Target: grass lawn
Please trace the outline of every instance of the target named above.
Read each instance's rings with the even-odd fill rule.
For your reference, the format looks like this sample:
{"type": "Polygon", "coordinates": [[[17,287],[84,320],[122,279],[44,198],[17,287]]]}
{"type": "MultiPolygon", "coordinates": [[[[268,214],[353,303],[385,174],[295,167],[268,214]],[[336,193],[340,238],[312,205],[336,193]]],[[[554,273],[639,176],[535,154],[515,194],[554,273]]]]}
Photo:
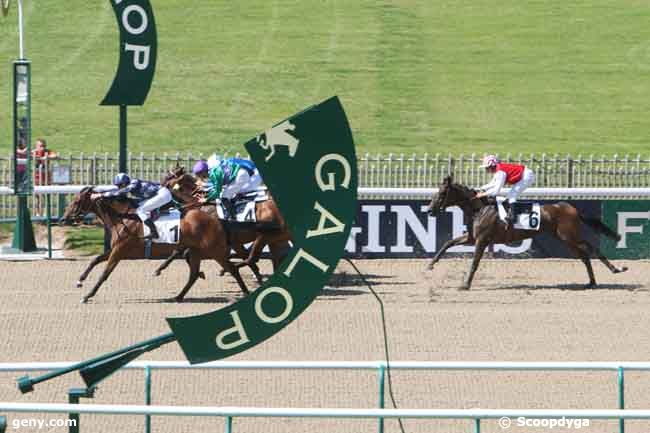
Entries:
{"type": "Polygon", "coordinates": [[[75,227],[67,230],[66,234],[65,249],[75,250],[76,253],[83,255],[97,255],[103,253],[103,245],[104,233],[103,228],[97,227],[75,227]]]}
{"type": "Polygon", "coordinates": [[[13,235],[14,227],[14,223],[0,223],[0,238],[9,238],[13,235]]]}
{"type": "MultiPolygon", "coordinates": [[[[650,7],[637,0],[572,2],[507,0],[439,1],[415,0],[371,1],[312,0],[299,2],[283,0],[234,2],[220,0],[188,3],[177,0],[153,1],[159,40],[158,69],[147,104],[129,109],[129,140],[131,152],[241,151],[243,142],[288,115],[337,93],[346,108],[359,152],[504,152],[615,153],[650,154],[647,136],[650,126],[650,25],[650,7]]],[[[33,64],[33,137],[48,137],[52,149],[64,152],[117,152],[118,108],[98,106],[110,85],[117,66],[118,50],[117,26],[109,2],[69,1],[62,3],[26,1],[26,54],[33,64]]],[[[10,62],[17,57],[16,8],[13,4],[11,14],[0,28],[0,54],[6,73],[0,93],[5,109],[0,119],[0,154],[8,154],[11,140],[10,62]]]]}

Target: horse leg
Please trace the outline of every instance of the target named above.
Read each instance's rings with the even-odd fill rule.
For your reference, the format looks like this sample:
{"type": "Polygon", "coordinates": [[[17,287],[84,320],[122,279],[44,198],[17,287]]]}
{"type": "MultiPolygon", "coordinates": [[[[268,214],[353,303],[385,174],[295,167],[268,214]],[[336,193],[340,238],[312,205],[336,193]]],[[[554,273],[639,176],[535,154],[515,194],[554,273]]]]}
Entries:
{"type": "Polygon", "coordinates": [[[174,299],[178,302],[182,302],[185,296],[190,289],[199,277],[200,275],[200,265],[201,259],[199,254],[189,254],[186,258],[188,262],[190,268],[190,272],[188,280],[186,284],[181,291],[174,299]]]}
{"type": "Polygon", "coordinates": [[[463,290],[469,290],[471,286],[475,273],[486,248],[490,242],[486,240],[477,240],[474,254],[473,259],[469,273],[463,285],[460,289],[463,290]]]}
{"type": "Polygon", "coordinates": [[[81,288],[85,280],[94,267],[99,264],[107,260],[109,256],[109,251],[95,257],[84,271],[80,276],[76,284],[76,288],[81,288]]]}
{"type": "MultiPolygon", "coordinates": [[[[186,262],[190,268],[190,270],[192,269],[191,258],[190,260],[191,255],[191,251],[188,247],[183,253],[183,257],[184,257],[186,262]]],[[[205,280],[206,278],[204,272],[200,271],[199,270],[198,277],[205,280]]]]}
{"type": "Polygon", "coordinates": [[[599,248],[595,247],[593,249],[599,260],[614,274],[624,272],[628,270],[628,268],[624,266],[623,266],[619,268],[612,264],[600,250],[599,248]]]}
{"type": "Polygon", "coordinates": [[[584,242],[580,242],[576,243],[569,243],[569,247],[573,254],[581,260],[586,267],[589,279],[589,282],[586,286],[586,288],[593,288],[597,285],[594,274],[593,269],[590,258],[591,247],[588,243],[584,242]]]}
{"type": "Polygon", "coordinates": [[[99,288],[103,283],[110,275],[117,265],[121,259],[119,256],[119,249],[117,250],[114,249],[110,254],[108,258],[108,262],[103,272],[99,278],[95,285],[92,289],[87,295],[82,298],[81,303],[85,303],[96,294],[99,288]]]}
{"type": "Polygon", "coordinates": [[[450,240],[445,243],[437,253],[429,264],[427,268],[428,270],[432,270],[434,266],[439,260],[446,251],[453,246],[466,244],[470,244],[469,239],[469,235],[468,233],[450,240]]]}
{"type": "Polygon", "coordinates": [[[243,292],[246,296],[249,292],[241,276],[238,268],[229,261],[225,260],[223,263],[219,262],[225,271],[230,273],[234,277],[238,284],[242,292],[243,292]]]}
{"type": "Polygon", "coordinates": [[[167,268],[171,263],[171,262],[180,257],[180,256],[185,254],[184,250],[177,249],[154,271],[153,275],[156,276],[160,276],[161,272],[167,268]]]}
{"type": "Polygon", "coordinates": [[[271,258],[273,266],[273,270],[276,271],[283,261],[287,256],[290,248],[288,241],[276,242],[269,243],[269,249],[271,254],[271,258]]]}
{"type": "Polygon", "coordinates": [[[258,235],[249,251],[248,257],[240,263],[236,264],[235,267],[240,268],[244,266],[248,266],[252,271],[257,279],[258,283],[262,284],[263,280],[259,270],[259,268],[256,264],[260,257],[262,250],[266,244],[264,235],[258,235]]]}

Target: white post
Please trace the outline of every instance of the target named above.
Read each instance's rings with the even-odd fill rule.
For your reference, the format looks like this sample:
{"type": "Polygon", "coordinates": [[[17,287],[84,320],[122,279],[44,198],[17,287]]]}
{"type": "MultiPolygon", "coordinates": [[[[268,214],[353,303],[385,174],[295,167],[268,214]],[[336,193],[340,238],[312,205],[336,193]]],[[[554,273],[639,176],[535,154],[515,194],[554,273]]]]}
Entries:
{"type": "Polygon", "coordinates": [[[18,0],[18,4],[19,34],[19,57],[20,61],[25,59],[24,52],[23,25],[22,0],[18,0]]]}

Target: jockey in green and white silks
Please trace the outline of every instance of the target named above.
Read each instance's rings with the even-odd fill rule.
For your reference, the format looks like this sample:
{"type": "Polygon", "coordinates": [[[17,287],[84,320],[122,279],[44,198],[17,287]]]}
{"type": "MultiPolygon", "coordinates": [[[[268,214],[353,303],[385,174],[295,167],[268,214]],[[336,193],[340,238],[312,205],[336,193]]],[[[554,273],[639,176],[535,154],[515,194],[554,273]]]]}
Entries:
{"type": "Polygon", "coordinates": [[[262,185],[262,179],[257,169],[252,161],[238,158],[220,159],[214,155],[207,162],[203,161],[196,162],[192,172],[203,181],[204,191],[208,192],[204,201],[213,201],[221,198],[232,217],[231,203],[238,195],[257,190],[262,185]]]}

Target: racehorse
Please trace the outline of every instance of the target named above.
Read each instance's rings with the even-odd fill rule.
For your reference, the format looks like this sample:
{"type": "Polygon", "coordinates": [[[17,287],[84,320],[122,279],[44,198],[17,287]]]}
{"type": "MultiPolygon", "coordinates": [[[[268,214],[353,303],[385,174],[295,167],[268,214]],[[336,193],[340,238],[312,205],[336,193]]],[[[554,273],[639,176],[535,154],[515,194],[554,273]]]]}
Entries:
{"type": "Polygon", "coordinates": [[[470,271],[461,289],[466,290],[470,288],[473,278],[486,247],[492,244],[515,242],[534,237],[542,233],[548,233],[567,244],[571,252],[585,264],[589,278],[588,288],[596,287],[596,283],[590,259],[593,254],[614,274],[626,271],[626,267],[617,268],[607,259],[597,247],[591,245],[579,235],[582,222],[597,232],[615,240],[620,240],[620,235],[604,224],[601,220],[584,216],[573,206],[565,201],[541,206],[540,226],[538,231],[508,228],[500,222],[494,199],[475,199],[477,192],[465,186],[454,183],[451,175],[445,178],[437,193],[433,197],[427,210],[431,215],[436,215],[447,207],[458,206],[463,212],[468,228],[468,233],[448,241],[444,244],[429,264],[428,269],[432,268],[449,247],[460,245],[476,245],[470,271]]]}
{"type": "MultiPolygon", "coordinates": [[[[111,233],[111,246],[110,250],[94,258],[78,280],[77,287],[81,287],[83,282],[94,267],[101,262],[108,261],[104,271],[91,291],[83,297],[81,302],[85,303],[96,294],[100,286],[110,275],[120,261],[124,259],[140,259],[145,258],[146,243],[143,237],[143,224],[131,211],[129,203],[119,200],[110,200],[100,197],[92,200],[93,187],[85,187],[77,194],[64,213],[64,222],[70,224],[79,220],[89,213],[94,213],[111,233]]],[[[212,259],[218,262],[222,268],[233,275],[243,293],[247,295],[248,291],[236,267],[228,260],[229,248],[223,228],[208,215],[197,209],[188,209],[183,212],[180,222],[179,245],[151,243],[151,258],[166,258],[177,248],[189,249],[188,261],[190,272],[188,281],[179,294],[174,298],[180,303],[196,280],[201,276],[200,263],[201,259],[212,259]]]]}
{"type": "MultiPolygon", "coordinates": [[[[238,258],[243,260],[235,265],[236,267],[249,266],[261,283],[261,278],[256,264],[259,259],[264,246],[268,245],[270,251],[274,269],[278,267],[288,252],[291,235],[279,210],[279,209],[271,197],[267,200],[256,203],[255,209],[256,223],[241,223],[224,220],[219,220],[224,225],[230,243],[238,258]],[[244,246],[251,241],[253,244],[248,252],[244,246]]],[[[201,205],[197,199],[201,194],[194,177],[186,173],[181,166],[171,171],[165,180],[164,185],[169,189],[176,200],[188,207],[198,207],[217,218],[216,205],[201,205]]],[[[182,255],[182,251],[178,250],[156,271],[157,275],[168,266],[171,261],[182,255]]]]}

